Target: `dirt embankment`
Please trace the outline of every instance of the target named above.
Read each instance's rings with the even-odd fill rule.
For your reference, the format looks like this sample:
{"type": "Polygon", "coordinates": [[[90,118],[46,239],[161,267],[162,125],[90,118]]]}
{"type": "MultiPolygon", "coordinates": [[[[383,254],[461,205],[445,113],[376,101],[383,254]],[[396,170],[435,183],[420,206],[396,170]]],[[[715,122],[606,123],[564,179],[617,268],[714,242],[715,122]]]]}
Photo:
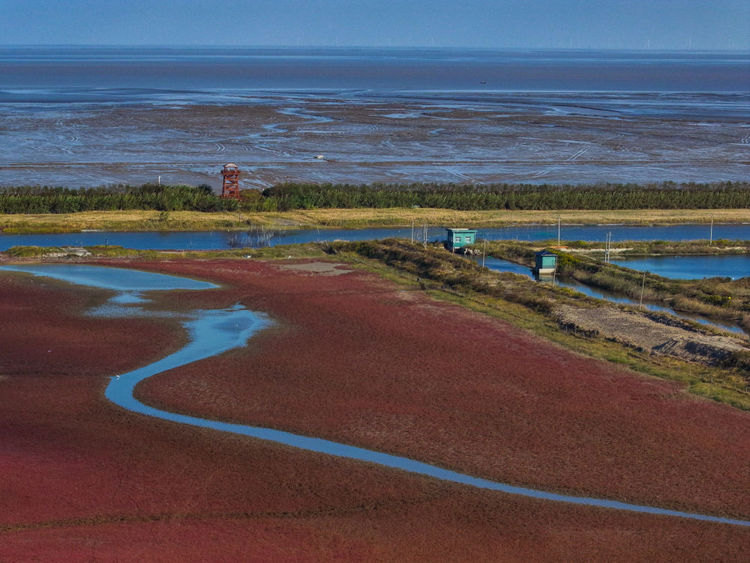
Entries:
{"type": "Polygon", "coordinates": [[[556,308],[555,313],[561,326],[586,333],[598,335],[655,354],[666,354],[685,360],[717,365],[722,365],[731,359],[735,353],[749,353],[750,347],[746,340],[734,337],[704,333],[687,327],[687,325],[660,315],[649,316],[641,313],[624,311],[614,306],[606,306],[595,308],[583,308],[563,305],[556,308]]]}

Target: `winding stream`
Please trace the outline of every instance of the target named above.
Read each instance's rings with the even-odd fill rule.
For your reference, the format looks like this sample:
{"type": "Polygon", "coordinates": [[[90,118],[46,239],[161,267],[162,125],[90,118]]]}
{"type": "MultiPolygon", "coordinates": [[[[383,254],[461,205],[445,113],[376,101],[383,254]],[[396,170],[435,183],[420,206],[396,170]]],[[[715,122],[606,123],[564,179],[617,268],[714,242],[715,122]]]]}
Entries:
{"type": "MultiPolygon", "coordinates": [[[[163,410],[144,404],[133,396],[136,385],[148,377],[246,345],[251,336],[272,323],[266,316],[236,305],[225,309],[192,311],[182,323],[189,335],[189,342],[181,349],[155,362],[127,373],[112,377],[105,391],[107,399],[130,411],[174,422],[252,437],[309,451],[376,464],[442,480],[531,498],[589,506],[684,518],[750,527],[750,521],[692,513],[602,499],[559,494],[501,483],[464,474],[407,458],[331,441],[268,428],[216,421],[163,410]]],[[[29,273],[38,276],[46,276],[76,284],[107,288],[120,293],[180,289],[206,289],[189,283],[204,284],[184,278],[117,268],[69,265],[44,265],[31,267],[1,266],[0,270],[29,273]],[[144,282],[149,286],[148,290],[143,289],[144,282]],[[93,270],[105,270],[98,274],[93,270]],[[114,280],[108,286],[106,280],[114,280]]],[[[135,303],[121,308],[133,315],[150,315],[135,303]]],[[[121,303],[116,295],[111,301],[121,303]]]]}

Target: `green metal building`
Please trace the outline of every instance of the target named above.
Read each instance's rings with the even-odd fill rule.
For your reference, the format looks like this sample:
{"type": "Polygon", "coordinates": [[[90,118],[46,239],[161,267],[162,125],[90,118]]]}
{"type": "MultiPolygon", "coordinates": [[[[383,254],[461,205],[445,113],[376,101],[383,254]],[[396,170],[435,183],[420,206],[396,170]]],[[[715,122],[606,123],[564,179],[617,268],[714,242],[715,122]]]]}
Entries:
{"type": "Polygon", "coordinates": [[[463,228],[447,228],[447,238],[445,242],[446,247],[450,252],[468,245],[474,244],[476,239],[477,231],[475,230],[463,228]]]}
{"type": "Polygon", "coordinates": [[[538,275],[553,275],[556,270],[557,258],[556,254],[547,250],[542,250],[544,251],[537,252],[535,256],[535,264],[534,273],[538,275]]]}

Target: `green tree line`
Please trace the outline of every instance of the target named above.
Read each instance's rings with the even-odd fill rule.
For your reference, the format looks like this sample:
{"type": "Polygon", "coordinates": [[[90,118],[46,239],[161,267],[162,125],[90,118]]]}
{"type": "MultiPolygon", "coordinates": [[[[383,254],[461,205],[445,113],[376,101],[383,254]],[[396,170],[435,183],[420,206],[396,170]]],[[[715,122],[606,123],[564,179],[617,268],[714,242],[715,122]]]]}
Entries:
{"type": "Polygon", "coordinates": [[[144,210],[177,211],[183,210],[210,211],[235,210],[238,206],[238,201],[223,199],[214,194],[209,186],[200,186],[144,184],[140,186],[124,186],[74,189],[57,187],[19,187],[0,189],[0,213],[14,214],[23,213],[72,213],[86,211],[129,210],[144,210]]]}
{"type": "Polygon", "coordinates": [[[297,209],[419,207],[464,210],[543,210],[582,209],[586,210],[750,208],[750,182],[727,182],[706,184],[665,182],[658,184],[533,185],[511,184],[466,185],[462,184],[375,184],[365,185],[285,183],[263,190],[244,190],[240,201],[220,198],[206,185],[196,187],[181,185],[165,186],[153,184],[82,189],[51,187],[21,187],[0,189],[0,213],[68,213],[84,211],[124,210],[137,209],[167,211],[231,211],[239,209],[250,211],[281,211],[297,209]]]}
{"type": "Polygon", "coordinates": [[[493,210],[497,209],[542,210],[569,209],[607,210],[628,209],[705,209],[750,207],[750,182],[727,182],[708,184],[666,182],[661,184],[533,185],[510,184],[474,185],[452,184],[366,185],[302,184],[282,184],[264,190],[260,199],[269,198],[275,201],[277,210],[328,208],[366,208],[411,207],[444,208],[460,210],[493,210]]]}

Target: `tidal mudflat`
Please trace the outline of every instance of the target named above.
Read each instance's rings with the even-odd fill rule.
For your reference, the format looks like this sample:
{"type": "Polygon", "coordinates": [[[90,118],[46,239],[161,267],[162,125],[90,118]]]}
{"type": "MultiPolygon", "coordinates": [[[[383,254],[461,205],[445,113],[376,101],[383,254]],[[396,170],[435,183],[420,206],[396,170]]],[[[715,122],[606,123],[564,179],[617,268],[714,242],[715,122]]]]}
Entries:
{"type": "Polygon", "coordinates": [[[138,105],[126,107],[103,105],[77,107],[0,106],[4,127],[0,135],[0,185],[35,184],[85,186],[154,181],[219,184],[218,169],[223,162],[239,162],[245,172],[242,186],[260,188],[286,181],[349,183],[472,182],[587,183],[625,180],[629,182],[744,180],[747,176],[746,148],[750,133],[746,119],[732,110],[743,102],[730,95],[712,97],[714,105],[702,103],[700,95],[584,95],[507,93],[441,96],[368,97],[347,95],[264,94],[232,105],[138,105]]]}
{"type": "MultiPolygon", "coordinates": [[[[130,263],[140,269],[212,280],[223,286],[215,290],[160,295],[159,307],[177,310],[226,308],[236,303],[271,314],[277,326],[257,335],[249,346],[153,377],[135,390],[139,398],[169,410],[289,430],[384,450],[483,476],[581,494],[592,494],[745,518],[750,447],[746,413],[683,395],[678,384],[656,381],[570,354],[504,324],[402,290],[371,275],[338,266],[342,275],[322,275],[315,267],[279,268],[276,264],[245,261],[130,263]],[[458,327],[463,336],[459,350],[448,327],[458,327]],[[543,367],[531,358],[545,356],[543,367]]],[[[195,429],[128,413],[108,403],[102,394],[109,377],[152,361],[179,347],[182,335],[175,319],[89,319],[80,313],[108,297],[99,290],[74,290],[56,283],[30,283],[30,278],[2,276],[3,298],[16,305],[14,318],[0,320],[11,345],[0,350],[3,443],[9,459],[2,485],[11,500],[0,524],[2,555],[55,553],[61,546],[81,554],[114,553],[131,560],[168,544],[172,553],[216,555],[201,537],[208,533],[221,540],[222,554],[250,549],[258,555],[379,557],[447,555],[481,557],[576,554],[592,557],[672,554],[676,557],[737,558],[748,534],[737,527],[544,503],[477,491],[367,465],[195,429]],[[97,323],[101,355],[87,356],[84,347],[54,347],[54,357],[33,353],[14,329],[36,326],[41,340],[90,335],[90,322],[97,323]],[[116,338],[123,326],[130,326],[127,339],[116,338]]]]}
{"type": "Polygon", "coordinates": [[[208,48],[46,47],[1,47],[0,53],[0,186],[33,184],[87,186],[155,181],[217,184],[220,165],[233,160],[245,170],[244,187],[262,187],[285,181],[352,183],[433,181],[563,183],[744,180],[748,177],[747,146],[750,141],[746,53],[504,50],[449,49],[285,48],[208,48]]]}

